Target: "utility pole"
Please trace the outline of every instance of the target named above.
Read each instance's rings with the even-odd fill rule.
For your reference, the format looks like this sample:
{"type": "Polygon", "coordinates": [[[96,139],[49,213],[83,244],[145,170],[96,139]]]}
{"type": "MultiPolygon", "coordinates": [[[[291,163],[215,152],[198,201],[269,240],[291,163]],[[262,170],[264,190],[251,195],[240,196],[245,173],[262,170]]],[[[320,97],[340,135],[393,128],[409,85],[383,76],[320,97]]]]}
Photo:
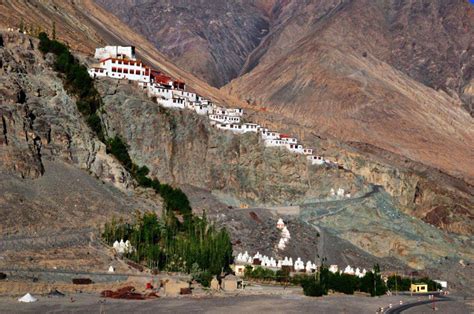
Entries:
{"type": "Polygon", "coordinates": [[[398,282],[397,272],[395,272],[395,288],[396,294],[398,297],[398,293],[397,280],[398,282]]]}
{"type": "Polygon", "coordinates": [[[374,281],[374,296],[376,296],[377,295],[376,290],[376,273],[374,269],[374,275],[373,273],[374,281]]]}

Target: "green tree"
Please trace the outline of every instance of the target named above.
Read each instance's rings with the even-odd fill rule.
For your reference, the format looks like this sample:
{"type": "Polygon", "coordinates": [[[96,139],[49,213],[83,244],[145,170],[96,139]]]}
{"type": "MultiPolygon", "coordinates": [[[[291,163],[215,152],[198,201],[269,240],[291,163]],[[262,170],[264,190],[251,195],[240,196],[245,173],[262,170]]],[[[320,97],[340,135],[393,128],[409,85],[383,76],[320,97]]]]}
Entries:
{"type": "Polygon", "coordinates": [[[380,274],[380,269],[377,263],[374,267],[373,271],[367,272],[365,276],[361,280],[361,291],[370,293],[371,296],[377,296],[384,295],[387,291],[387,287],[383,281],[380,274]]]}

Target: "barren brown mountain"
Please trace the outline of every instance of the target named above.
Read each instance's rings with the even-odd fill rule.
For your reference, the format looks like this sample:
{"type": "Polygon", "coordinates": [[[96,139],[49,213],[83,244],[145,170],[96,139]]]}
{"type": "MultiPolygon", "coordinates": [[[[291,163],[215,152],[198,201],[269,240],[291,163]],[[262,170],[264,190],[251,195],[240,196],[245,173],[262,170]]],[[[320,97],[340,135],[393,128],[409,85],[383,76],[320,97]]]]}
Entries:
{"type": "Polygon", "coordinates": [[[377,262],[391,270],[425,270],[456,283],[458,291],[472,286],[474,212],[474,124],[467,108],[472,102],[472,40],[473,12],[465,1],[394,1],[344,0],[312,1],[280,0],[199,1],[103,0],[59,1],[4,0],[0,2],[0,131],[0,215],[6,223],[0,224],[0,267],[54,265],[59,260],[73,270],[107,266],[110,257],[105,246],[95,239],[102,224],[113,215],[131,218],[135,209],[161,211],[161,198],[150,189],[138,188],[130,173],[107,151],[104,144],[88,127],[53,66],[54,56],[38,51],[38,38],[5,29],[23,24],[27,31],[42,29],[51,33],[55,21],[57,38],[68,43],[75,55],[88,66],[95,62],[90,57],[96,47],[108,44],[135,45],[140,59],[158,69],[187,82],[188,88],[226,107],[245,107],[244,122],[254,122],[298,137],[302,144],[340,165],[311,166],[304,157],[282,149],[265,147],[257,134],[236,135],[213,128],[207,118],[189,111],[162,108],[131,81],[101,78],[94,81],[103,102],[100,118],[108,138],[118,135],[126,141],[132,162],[149,167],[151,177],[183,188],[197,213],[206,210],[209,218],[230,231],[235,249],[314,258],[315,251],[331,263],[358,265],[368,268],[377,262]],[[274,222],[281,216],[287,220],[293,238],[285,252],[276,251],[278,235],[274,222]],[[330,189],[343,188],[349,197],[335,199],[330,189]],[[53,253],[63,247],[68,255],[53,253]]]}
{"type": "Polygon", "coordinates": [[[202,78],[214,86],[222,86],[238,75],[247,57],[257,46],[268,31],[268,17],[265,11],[265,6],[261,7],[258,2],[245,0],[207,1],[170,0],[166,1],[101,1],[96,1],[109,11],[113,12],[137,32],[142,34],[162,52],[175,62],[179,66],[202,78]]]}
{"type": "Polygon", "coordinates": [[[238,103],[239,101],[222,93],[217,89],[210,86],[200,79],[176,66],[141,35],[133,31],[114,16],[97,5],[92,0],[76,1],[68,1],[50,0],[37,2],[8,0],[0,2],[0,27],[6,28],[11,27],[17,27],[23,22],[27,31],[31,28],[43,30],[51,33],[55,21],[58,38],[67,43],[76,51],[92,55],[96,47],[105,44],[123,44],[134,45],[138,47],[137,52],[139,57],[155,68],[163,71],[174,77],[185,80],[195,90],[201,94],[223,103],[238,103]]]}
{"type": "Polygon", "coordinates": [[[224,90],[240,99],[284,116],[306,126],[314,128],[315,133],[334,136],[342,140],[369,143],[440,169],[474,183],[473,153],[474,140],[472,119],[469,114],[472,103],[474,83],[472,79],[474,14],[470,5],[463,0],[437,1],[373,1],[365,0],[343,1],[240,1],[234,5],[211,6],[193,1],[166,2],[160,1],[99,1],[98,2],[155,43],[157,47],[184,68],[198,75],[205,71],[211,76],[203,76],[213,84],[236,77],[224,90]],[[235,22],[235,13],[252,25],[263,25],[268,32],[263,38],[256,27],[242,26],[235,22]],[[219,68],[222,63],[233,65],[232,70],[206,71],[212,68],[219,68]],[[170,45],[179,35],[185,37],[175,45],[170,45]],[[213,32],[212,23],[225,26],[213,32]],[[166,25],[173,25],[173,31],[162,31],[166,25]],[[242,63],[238,78],[235,68],[242,63]],[[237,62],[246,56],[246,63],[237,62]],[[174,19],[178,11],[180,18],[174,19]]]}
{"type": "MultiPolygon", "coordinates": [[[[338,2],[324,17],[315,21],[310,28],[287,18],[285,26],[269,36],[254,53],[262,57],[250,59],[245,75],[236,79],[226,87],[229,92],[249,101],[297,120],[303,124],[314,126],[317,132],[329,134],[345,140],[370,143],[465,178],[472,183],[474,176],[473,158],[474,134],[472,119],[464,108],[459,96],[469,99],[469,93],[464,95],[462,91],[472,84],[471,69],[473,65],[472,54],[472,28],[473,14],[467,3],[459,1],[435,1],[422,5],[418,2],[395,6],[385,2],[361,1],[338,2]],[[282,48],[279,42],[292,42],[282,48]],[[291,32],[302,36],[289,36],[291,32]],[[259,49],[265,50],[263,56],[259,49]]],[[[314,12],[314,6],[308,5],[302,12],[314,12]]],[[[283,8],[289,11],[291,6],[299,8],[298,4],[292,3],[283,8]]]]}

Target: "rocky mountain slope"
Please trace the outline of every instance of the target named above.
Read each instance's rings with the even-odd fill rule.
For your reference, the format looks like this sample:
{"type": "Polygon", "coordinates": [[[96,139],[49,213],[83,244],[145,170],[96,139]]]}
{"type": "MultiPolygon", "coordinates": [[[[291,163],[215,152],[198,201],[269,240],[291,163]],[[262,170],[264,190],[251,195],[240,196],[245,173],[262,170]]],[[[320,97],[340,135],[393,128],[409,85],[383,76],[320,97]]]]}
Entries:
{"type": "MultiPolygon", "coordinates": [[[[264,55],[270,60],[273,52],[278,61],[273,63],[255,55],[255,64],[247,63],[248,73],[225,89],[248,102],[245,118],[297,136],[320,154],[343,163],[344,169],[308,166],[302,158],[277,149],[264,149],[256,135],[235,136],[212,129],[207,120],[187,112],[160,109],[132,83],[106,80],[96,82],[105,103],[101,116],[108,135],[120,134],[129,145],[134,163],[150,166],[151,175],[167,183],[184,186],[197,212],[206,210],[214,221],[230,229],[236,249],[260,250],[277,254],[297,254],[306,259],[321,253],[335,263],[359,263],[367,268],[378,261],[389,267],[437,269],[441,258],[447,259],[440,271],[444,276],[450,268],[462,273],[463,286],[468,286],[470,268],[460,259],[472,260],[472,244],[474,191],[470,183],[473,133],[468,115],[456,99],[443,92],[436,91],[411,78],[368,50],[367,57],[348,46],[333,46],[324,41],[310,37],[294,50],[291,45],[280,51],[270,50],[264,55]],[[280,214],[286,217],[295,241],[282,253],[273,246],[278,235],[272,226],[280,214]],[[343,188],[359,199],[335,203],[328,199],[330,188],[343,188]],[[292,216],[284,209],[300,206],[302,216],[292,216]],[[371,184],[381,185],[386,192],[372,193],[371,184]]],[[[9,244],[9,237],[20,237],[79,228],[84,236],[113,215],[130,217],[135,209],[160,210],[160,199],[152,192],[135,188],[130,176],[115,159],[105,153],[104,145],[89,130],[75,107],[75,100],[66,93],[59,78],[51,69],[51,57],[44,58],[36,49],[35,38],[2,31],[0,91],[1,102],[0,173],[0,212],[7,223],[1,225],[0,249],[8,248],[2,265],[25,259],[28,253],[16,253],[9,244]]],[[[13,16],[23,16],[26,23],[45,22],[48,14],[57,19],[58,36],[68,41],[72,47],[94,47],[95,43],[134,43],[147,62],[187,81],[191,88],[228,106],[238,106],[239,102],[172,64],[148,42],[88,0],[65,4],[61,1],[38,2],[36,15],[26,15],[30,2],[3,1],[0,13],[9,18],[0,20],[0,27],[13,16]],[[79,37],[81,29],[91,36],[79,37]]],[[[26,261],[24,265],[41,262],[46,265],[53,246],[41,253],[32,244],[36,259],[26,261]]],[[[273,12],[272,0],[259,8],[267,15],[281,14],[286,5],[273,12]]],[[[322,15],[327,9],[334,14],[341,12],[329,2],[319,8],[322,15]]],[[[90,249],[82,247],[80,251],[82,268],[87,261],[90,249]]],[[[312,23],[303,18],[298,23],[309,29],[312,23]]],[[[62,246],[69,248],[77,243],[64,240],[62,246]]],[[[90,64],[91,59],[81,53],[80,59],[90,64]]]]}
{"type": "Polygon", "coordinates": [[[53,22],[55,22],[57,38],[62,41],[67,43],[73,50],[82,52],[89,56],[93,54],[96,47],[111,44],[134,45],[138,47],[137,52],[138,56],[153,68],[160,70],[176,78],[184,80],[195,90],[201,94],[221,103],[239,104],[240,100],[229,96],[210,86],[201,79],[178,67],[170,61],[170,59],[161,53],[148,41],[141,35],[132,30],[114,16],[97,5],[91,0],[85,0],[69,2],[55,0],[40,2],[18,1],[7,0],[0,3],[0,28],[4,29],[11,28],[18,28],[22,22],[26,30],[42,30],[52,34],[53,22]]]}
{"type": "MultiPolygon", "coordinates": [[[[386,193],[375,193],[367,180],[346,169],[308,166],[304,158],[279,149],[265,149],[254,134],[238,136],[213,129],[205,118],[185,111],[165,110],[144,95],[142,90],[132,83],[103,79],[96,82],[104,102],[101,114],[107,136],[120,135],[129,144],[131,157],[137,164],[150,166],[152,176],[162,181],[184,186],[197,213],[206,210],[208,217],[221,226],[229,228],[236,250],[257,250],[277,256],[300,256],[305,259],[326,257],[331,263],[349,263],[369,268],[373,263],[380,263],[387,269],[407,270],[413,268],[429,270],[442,258],[449,257],[449,268],[459,269],[460,274],[456,282],[466,287],[467,270],[459,266],[460,259],[471,261],[470,243],[466,236],[450,234],[402,212],[399,200],[386,193]],[[277,249],[278,233],[274,225],[279,216],[285,217],[293,239],[284,250],[277,249]],[[353,199],[335,200],[330,198],[330,189],[340,187],[351,193],[353,199]],[[301,207],[301,216],[285,211],[284,206],[301,207]],[[425,243],[419,243],[425,234],[431,235],[425,243]],[[376,241],[369,240],[370,235],[376,237],[376,241]]],[[[0,210],[6,224],[1,225],[0,247],[3,251],[0,266],[10,267],[13,263],[19,267],[59,267],[74,270],[91,269],[92,265],[103,267],[114,260],[94,238],[103,222],[116,215],[130,219],[135,209],[160,211],[160,200],[154,192],[136,189],[128,174],[113,157],[104,153],[104,145],[90,132],[76,108],[74,101],[64,90],[61,80],[51,68],[51,55],[44,58],[37,50],[37,41],[27,36],[3,32],[1,95],[5,101],[1,109],[3,136],[2,140],[1,187],[0,210]],[[55,236],[46,244],[42,238],[53,232],[55,236]]],[[[375,162],[350,152],[338,143],[316,137],[309,132],[303,138],[311,145],[332,154],[336,151],[347,159],[346,165],[363,172],[366,166],[375,167],[375,162]]],[[[401,174],[378,165],[380,177],[372,176],[373,181],[380,180],[392,187],[392,195],[413,188],[401,174]]],[[[417,194],[422,204],[433,199],[421,186],[417,194]]],[[[461,232],[470,226],[468,222],[457,227],[461,232]]],[[[255,113],[244,118],[261,118],[255,113]]]]}
{"type": "MultiPolygon", "coordinates": [[[[202,68],[218,67],[225,59],[227,64],[236,64],[234,48],[243,46],[242,55],[248,55],[238,77],[224,89],[245,101],[297,120],[301,124],[315,127],[318,131],[344,140],[368,143],[440,169],[474,183],[474,170],[470,165],[473,141],[472,118],[467,114],[472,106],[472,46],[473,12],[469,4],[461,0],[422,2],[358,1],[267,1],[264,8],[258,0],[254,6],[247,2],[240,2],[235,7],[207,6],[190,1],[181,1],[173,4],[157,1],[126,1],[120,2],[98,1],[102,5],[157,44],[162,51],[170,56],[183,67],[195,73],[201,73],[202,68]],[[268,34],[255,41],[248,41],[248,28],[227,22],[235,13],[237,9],[245,19],[253,19],[253,25],[259,24],[262,16],[268,21],[268,34]],[[184,33],[193,28],[193,35],[184,36],[178,50],[168,51],[177,45],[165,45],[177,38],[169,32],[161,32],[162,26],[156,27],[155,16],[184,33]],[[226,41],[213,42],[222,35],[210,34],[214,21],[226,26],[219,28],[219,34],[225,33],[226,41]],[[202,56],[201,45],[220,58],[200,57],[191,59],[187,55],[202,56]],[[204,8],[206,15],[199,14],[195,6],[204,8]],[[179,19],[169,22],[179,15],[179,19]]],[[[210,82],[235,76],[235,69],[227,73],[213,73],[210,82]]]]}
{"type": "MultiPolygon", "coordinates": [[[[448,43],[454,53],[450,62],[431,61],[439,55],[427,53],[428,48],[423,48],[417,57],[412,57],[396,45],[401,45],[391,30],[387,11],[403,21],[402,14],[396,15],[392,8],[370,1],[345,1],[334,7],[321,19],[317,19],[307,31],[292,19],[288,19],[289,30],[271,33],[255,52],[244,75],[236,79],[224,88],[231,94],[238,95],[243,99],[297,121],[301,124],[315,127],[316,132],[333,136],[345,140],[367,143],[435,167],[472,182],[474,170],[469,161],[473,158],[472,152],[473,140],[472,118],[463,107],[470,102],[462,103],[458,98],[465,94],[456,92],[470,85],[471,76],[468,69],[472,66],[472,53],[470,36],[462,25],[452,26],[454,34],[448,33],[449,40],[443,40],[440,50],[448,43]],[[445,80],[445,75],[435,76],[436,71],[446,73],[457,79],[452,88],[444,83],[443,87],[451,96],[441,90],[434,90],[441,86],[418,80],[420,76],[426,79],[436,76],[438,80],[445,80]],[[424,62],[434,62],[437,66],[415,66],[420,72],[402,67],[401,55],[413,65],[424,62]],[[287,33],[303,34],[290,38],[287,33]],[[450,68],[449,63],[460,65],[450,68]]],[[[466,4],[448,5],[445,1],[436,8],[459,8],[463,14],[459,20],[471,23],[471,10],[466,4]]],[[[413,39],[417,47],[437,42],[435,35],[413,39]]],[[[417,11],[415,6],[401,11],[411,16],[417,11]]],[[[311,12],[307,6],[302,12],[311,12]]],[[[447,34],[443,28],[438,33],[447,34]]],[[[299,7],[296,2],[291,7],[299,7]]]]}
{"type": "Polygon", "coordinates": [[[98,1],[98,3],[109,11],[115,13],[127,24],[137,32],[142,34],[162,52],[171,59],[179,66],[189,71],[214,86],[220,87],[238,75],[247,57],[268,31],[268,19],[255,1],[131,1],[98,1]]]}
{"type": "Polygon", "coordinates": [[[294,54],[292,50],[311,38],[322,37],[325,43],[339,46],[359,54],[370,54],[416,80],[436,90],[440,89],[462,98],[467,109],[472,110],[473,84],[471,80],[473,67],[472,48],[473,11],[467,2],[460,0],[419,2],[347,0],[321,1],[285,1],[281,0],[232,2],[222,1],[215,3],[184,0],[178,1],[139,0],[131,1],[118,1],[96,0],[100,5],[116,15],[135,30],[141,33],[181,67],[204,78],[215,87],[232,78],[250,71],[261,62],[269,64],[277,62],[283,55],[294,54]]]}
{"type": "Polygon", "coordinates": [[[51,59],[45,60],[37,48],[37,41],[27,36],[14,33],[2,33],[3,45],[0,49],[0,127],[2,134],[0,141],[0,171],[2,178],[1,182],[0,209],[4,222],[0,226],[0,234],[28,233],[65,228],[96,227],[101,225],[103,220],[114,215],[130,214],[135,209],[160,208],[160,204],[143,199],[136,193],[132,193],[134,185],[128,172],[113,158],[105,152],[105,145],[96,138],[76,109],[75,100],[64,90],[62,81],[51,68],[51,59]],[[106,184],[100,184],[94,177],[98,178],[106,184]]]}
{"type": "MultiPolygon", "coordinates": [[[[333,263],[360,263],[366,265],[375,260],[392,269],[407,267],[418,269],[433,269],[442,261],[444,267],[460,269],[459,281],[468,282],[469,275],[462,271],[459,260],[473,260],[469,236],[473,231],[469,216],[471,190],[460,191],[455,189],[456,198],[447,191],[456,184],[441,176],[436,177],[446,181],[446,191],[431,191],[430,183],[417,176],[416,172],[405,173],[373,160],[363,158],[343,148],[338,148],[346,167],[362,173],[368,168],[372,174],[372,182],[381,181],[388,187],[393,197],[379,187],[373,187],[362,177],[343,169],[307,165],[305,160],[284,150],[263,147],[256,134],[236,135],[211,128],[206,118],[185,110],[173,110],[160,108],[131,84],[114,80],[102,79],[97,83],[104,100],[104,118],[108,133],[121,135],[130,145],[130,152],[133,159],[150,167],[151,173],[162,181],[190,186],[186,189],[196,210],[205,210],[212,219],[226,226],[231,232],[237,250],[255,250],[279,256],[292,253],[311,258],[316,254],[323,254],[333,263]],[[434,203],[441,208],[456,203],[461,210],[443,218],[446,223],[430,221],[420,212],[403,211],[404,206],[412,206],[413,199],[407,200],[405,205],[399,204],[413,192],[417,203],[427,207],[434,203]],[[279,214],[285,216],[294,235],[288,249],[284,251],[277,250],[278,232],[272,227],[279,214]],[[330,189],[339,187],[351,193],[351,199],[335,200],[330,195],[330,189]],[[343,247],[347,247],[345,254],[317,235],[317,230],[343,247]],[[300,207],[300,212],[293,213],[284,206],[300,207]],[[462,235],[448,233],[442,229],[458,232],[462,235]],[[442,197],[452,201],[443,204],[442,197]],[[414,219],[415,215],[428,220],[414,219]]],[[[313,138],[313,146],[326,146],[328,153],[332,148],[324,140],[313,138]]],[[[444,215],[439,211],[430,215],[444,215]]]]}

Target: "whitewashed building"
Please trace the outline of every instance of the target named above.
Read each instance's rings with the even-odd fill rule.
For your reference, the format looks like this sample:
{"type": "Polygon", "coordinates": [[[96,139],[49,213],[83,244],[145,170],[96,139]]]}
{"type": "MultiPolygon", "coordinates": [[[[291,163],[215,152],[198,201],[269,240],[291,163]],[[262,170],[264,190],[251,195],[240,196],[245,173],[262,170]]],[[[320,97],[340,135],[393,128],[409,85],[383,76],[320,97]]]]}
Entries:
{"type": "Polygon", "coordinates": [[[284,134],[280,134],[280,139],[286,143],[291,144],[297,144],[297,139],[295,138],[293,138],[288,135],[284,134]]]}
{"type": "Polygon", "coordinates": [[[216,122],[215,127],[222,130],[226,130],[231,131],[235,133],[243,133],[242,126],[238,124],[225,124],[217,123],[216,122]]]}
{"type": "Polygon", "coordinates": [[[296,153],[299,154],[304,154],[304,149],[302,145],[296,144],[287,144],[287,146],[286,146],[290,152],[296,153]]]}
{"type": "Polygon", "coordinates": [[[243,126],[242,127],[243,133],[252,132],[258,132],[258,130],[260,126],[258,124],[252,123],[245,123],[241,125],[243,126]]]}
{"type": "Polygon", "coordinates": [[[183,98],[174,97],[170,99],[164,98],[157,98],[157,103],[161,105],[166,108],[184,109],[186,105],[186,100],[183,98]]]}
{"type": "Polygon", "coordinates": [[[325,162],[323,157],[315,155],[308,155],[307,158],[311,163],[313,165],[323,165],[325,162]]]}
{"type": "Polygon", "coordinates": [[[298,257],[294,264],[294,267],[295,271],[300,272],[298,271],[303,271],[305,270],[305,266],[304,262],[299,258],[301,257],[298,257]]]}
{"type": "Polygon", "coordinates": [[[282,230],[285,226],[285,224],[282,218],[279,218],[277,222],[277,225],[276,225],[278,229],[282,230]]]}
{"type": "Polygon", "coordinates": [[[197,114],[202,115],[207,115],[208,113],[208,106],[200,103],[194,103],[194,110],[197,114]]]}
{"type": "Polygon", "coordinates": [[[264,144],[267,147],[286,147],[287,143],[282,141],[283,140],[277,139],[265,139],[264,144]]]}
{"type": "Polygon", "coordinates": [[[210,120],[216,121],[222,123],[233,123],[237,124],[240,123],[240,117],[231,116],[221,115],[210,114],[209,117],[210,120]]]}
{"type": "Polygon", "coordinates": [[[330,265],[329,270],[331,273],[336,273],[340,270],[338,270],[338,265],[330,265]]]}
{"type": "Polygon", "coordinates": [[[114,58],[101,59],[98,66],[90,68],[88,71],[90,76],[94,78],[97,77],[103,77],[105,76],[118,79],[126,79],[139,82],[145,84],[149,84],[150,80],[150,68],[145,65],[140,61],[136,60],[114,58]]]}
{"type": "Polygon", "coordinates": [[[157,97],[166,99],[170,99],[173,97],[173,93],[171,89],[167,88],[155,83],[153,83],[149,85],[148,90],[148,96],[151,97],[157,97]]]}
{"type": "Polygon", "coordinates": [[[105,46],[107,47],[96,48],[94,56],[94,58],[100,60],[100,59],[113,58],[122,58],[120,59],[128,58],[126,59],[136,60],[135,53],[135,47],[133,46],[105,46]]]}
{"type": "Polygon", "coordinates": [[[267,130],[269,129],[262,128],[261,131],[261,136],[263,140],[280,140],[280,133],[272,131],[267,130]]]}
{"type": "Polygon", "coordinates": [[[354,269],[349,265],[344,269],[344,273],[347,274],[354,275],[355,273],[354,269]]]}

